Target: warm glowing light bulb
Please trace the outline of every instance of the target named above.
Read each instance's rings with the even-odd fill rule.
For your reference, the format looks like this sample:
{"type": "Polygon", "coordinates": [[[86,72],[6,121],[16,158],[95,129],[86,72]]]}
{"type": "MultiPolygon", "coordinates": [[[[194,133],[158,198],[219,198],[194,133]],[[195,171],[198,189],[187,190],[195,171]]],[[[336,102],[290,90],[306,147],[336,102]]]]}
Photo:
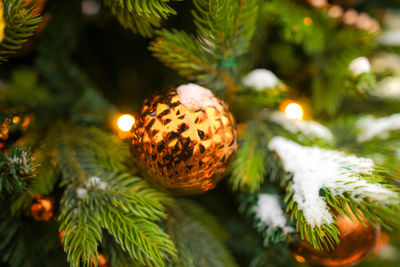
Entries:
{"type": "Polygon", "coordinates": [[[120,116],[117,123],[120,130],[126,132],[130,131],[130,130],[135,122],[135,118],[128,114],[127,114],[120,116]]]}
{"type": "Polygon", "coordinates": [[[312,21],[313,22],[311,18],[309,17],[305,17],[303,21],[306,26],[308,26],[312,25],[312,21]]]}
{"type": "Polygon", "coordinates": [[[20,122],[21,120],[19,116],[17,116],[13,117],[13,120],[12,120],[14,124],[16,124],[20,122]]]}
{"type": "Polygon", "coordinates": [[[301,120],[303,116],[303,112],[302,108],[299,104],[295,103],[290,103],[292,104],[287,105],[285,109],[285,113],[286,117],[290,119],[294,119],[301,120]]]}

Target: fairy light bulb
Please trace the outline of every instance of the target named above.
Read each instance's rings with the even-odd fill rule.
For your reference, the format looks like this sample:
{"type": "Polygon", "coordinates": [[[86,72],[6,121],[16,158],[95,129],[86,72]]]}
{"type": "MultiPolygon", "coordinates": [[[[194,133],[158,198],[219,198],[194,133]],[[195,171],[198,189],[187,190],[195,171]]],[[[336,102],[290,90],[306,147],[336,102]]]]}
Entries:
{"type": "Polygon", "coordinates": [[[130,131],[130,130],[135,122],[135,121],[134,117],[128,114],[127,114],[120,116],[117,123],[119,128],[121,131],[126,132],[130,131]]]}
{"type": "Polygon", "coordinates": [[[311,26],[313,22],[311,18],[309,17],[305,17],[303,21],[303,23],[307,26],[311,26]]]}
{"type": "Polygon", "coordinates": [[[291,103],[287,105],[285,109],[285,116],[290,119],[294,119],[301,120],[303,116],[303,110],[301,106],[299,104],[295,103],[291,103]]]}

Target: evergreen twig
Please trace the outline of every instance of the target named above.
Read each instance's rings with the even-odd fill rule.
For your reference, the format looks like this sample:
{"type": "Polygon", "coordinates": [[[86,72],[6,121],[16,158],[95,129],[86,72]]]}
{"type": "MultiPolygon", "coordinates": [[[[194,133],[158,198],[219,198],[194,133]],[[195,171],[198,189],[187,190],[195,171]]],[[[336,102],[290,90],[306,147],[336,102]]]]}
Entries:
{"type": "Polygon", "coordinates": [[[0,45],[0,63],[6,61],[8,55],[16,53],[17,50],[21,48],[23,43],[26,42],[29,37],[32,36],[39,23],[41,22],[41,15],[35,13],[35,6],[28,9],[24,8],[25,0],[4,0],[3,3],[4,17],[6,24],[5,32],[5,36],[0,45]]]}

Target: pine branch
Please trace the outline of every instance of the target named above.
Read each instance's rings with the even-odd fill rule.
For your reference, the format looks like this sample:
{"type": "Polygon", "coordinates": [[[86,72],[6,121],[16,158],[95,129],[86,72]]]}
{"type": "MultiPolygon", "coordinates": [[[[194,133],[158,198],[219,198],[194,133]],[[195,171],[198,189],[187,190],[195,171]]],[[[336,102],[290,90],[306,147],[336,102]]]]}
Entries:
{"type": "Polygon", "coordinates": [[[299,208],[298,205],[294,199],[294,195],[291,190],[291,187],[288,188],[288,193],[285,198],[285,202],[287,203],[287,207],[286,212],[290,213],[292,221],[296,222],[296,229],[300,234],[302,239],[306,240],[312,244],[312,246],[318,249],[331,249],[335,244],[339,243],[339,237],[340,233],[335,224],[336,220],[333,224],[325,224],[318,226],[312,227],[306,220],[303,213],[299,208]]]}
{"type": "Polygon", "coordinates": [[[91,258],[97,258],[97,246],[102,238],[100,229],[105,229],[113,236],[115,240],[132,259],[144,265],[151,266],[163,266],[166,259],[174,256],[174,247],[168,236],[153,222],[165,217],[163,204],[170,201],[165,195],[154,190],[142,179],[124,174],[117,176],[112,174],[107,177],[92,177],[84,184],[78,185],[70,184],[63,198],[60,218],[61,224],[60,229],[66,231],[64,247],[68,252],[69,260],[73,266],[80,266],[80,262],[88,264],[91,258]],[[81,247],[88,248],[83,253],[77,254],[81,247]],[[77,218],[82,218],[82,225],[76,222],[77,218]],[[81,228],[79,235],[71,234],[81,228]],[[86,240],[81,239],[86,236],[86,240]]]}
{"type": "Polygon", "coordinates": [[[274,23],[278,22],[284,28],[279,31],[287,41],[302,45],[304,49],[307,53],[314,54],[321,52],[325,46],[324,39],[324,31],[328,25],[327,24],[319,12],[313,12],[302,3],[290,1],[291,0],[273,0],[264,4],[263,9],[266,18],[269,18],[270,23],[274,23]],[[304,18],[310,17],[312,24],[308,25],[304,23],[304,18]],[[289,16],[286,14],[292,14],[289,16]]]}
{"type": "Polygon", "coordinates": [[[127,267],[132,266],[143,267],[146,265],[143,265],[131,258],[128,253],[125,252],[115,241],[111,235],[106,232],[104,232],[103,242],[101,248],[102,248],[102,252],[107,256],[105,257],[109,260],[108,264],[111,266],[116,266],[127,267]]]}
{"type": "MultiPolygon", "coordinates": [[[[361,132],[357,124],[361,119],[365,119],[365,115],[360,114],[353,116],[348,115],[345,117],[340,117],[330,122],[331,127],[337,138],[337,147],[343,148],[356,154],[368,157],[379,163],[380,167],[384,168],[387,175],[392,181],[391,182],[399,184],[396,178],[400,176],[400,170],[398,152],[398,148],[400,144],[400,131],[396,130],[385,131],[382,136],[378,135],[367,140],[360,141],[360,136],[365,130],[361,132]]],[[[368,124],[374,126],[377,122],[372,122],[368,124]]]]}
{"type": "MultiPolygon", "coordinates": [[[[129,157],[129,151],[125,143],[116,137],[95,127],[85,127],[63,122],[57,122],[52,125],[36,149],[42,165],[36,170],[37,178],[28,188],[33,192],[39,194],[46,194],[52,192],[61,173],[62,184],[67,187],[61,202],[60,229],[65,231],[63,243],[68,255],[68,260],[72,266],[88,266],[97,261],[98,246],[101,242],[103,229],[109,230],[120,245],[127,250],[132,262],[136,261],[148,265],[153,264],[159,266],[163,265],[166,260],[173,257],[175,252],[172,242],[166,234],[155,223],[166,217],[165,208],[171,201],[166,195],[155,190],[143,179],[126,174],[115,175],[127,169],[125,162],[129,157]],[[126,236],[125,229],[130,229],[131,235],[126,236]]],[[[19,197],[11,206],[11,211],[15,214],[29,207],[32,199],[27,193],[19,197]]]]}
{"type": "MultiPolygon", "coordinates": [[[[269,226],[261,219],[257,213],[257,208],[273,209],[277,207],[266,206],[262,207],[257,207],[260,205],[259,201],[260,195],[264,193],[273,194],[277,194],[272,184],[268,184],[264,183],[263,188],[258,194],[250,194],[244,193],[240,194],[240,211],[246,215],[251,217],[253,222],[253,226],[257,231],[263,239],[263,246],[270,248],[279,245],[285,245],[288,241],[288,235],[292,232],[290,231],[284,232],[284,230],[288,229],[292,226],[288,224],[282,227],[280,226],[273,227],[269,226]]],[[[282,207],[286,206],[284,202],[280,200],[280,206],[282,207]]],[[[285,209],[281,207],[282,211],[285,209]]]]}
{"type": "Polygon", "coordinates": [[[272,169],[272,173],[284,173],[290,171],[294,174],[278,175],[281,185],[287,193],[285,198],[286,210],[291,216],[291,221],[296,223],[296,228],[302,239],[308,240],[316,249],[329,249],[339,242],[339,231],[336,224],[337,214],[341,215],[348,205],[357,216],[358,210],[365,215],[366,219],[373,225],[378,223],[384,226],[388,224],[398,226],[400,221],[394,214],[398,211],[398,205],[400,197],[397,188],[388,184],[384,177],[386,173],[381,169],[375,166],[371,160],[348,156],[340,152],[316,148],[307,148],[280,137],[275,137],[269,144],[269,148],[277,153],[275,161],[281,158],[286,168],[285,172],[280,164],[274,164],[266,169],[272,169]],[[318,188],[320,194],[311,198],[323,202],[327,202],[327,208],[323,205],[317,205],[312,210],[309,196],[314,190],[307,192],[305,185],[311,186],[312,182],[319,177],[311,177],[316,173],[321,174],[320,164],[325,166],[338,164],[337,168],[332,166],[326,170],[340,176],[343,181],[334,180],[335,185],[328,181],[324,182],[330,188],[318,188]],[[307,173],[297,165],[306,163],[310,169],[307,173]],[[316,161],[312,163],[302,159],[310,152],[310,157],[316,161]],[[301,209],[295,199],[297,193],[297,200],[305,199],[301,204],[306,207],[301,209]],[[288,153],[298,153],[290,157],[292,164],[288,163],[288,153]],[[304,211],[307,207],[307,219],[304,211]],[[322,160],[319,161],[318,154],[322,160]],[[313,219],[314,223],[309,220],[313,219]]]}
{"type": "Polygon", "coordinates": [[[49,132],[44,144],[44,149],[48,155],[54,155],[57,167],[63,174],[63,184],[74,182],[83,181],[86,175],[92,176],[99,175],[113,171],[122,171],[126,169],[124,163],[128,156],[128,150],[125,144],[115,136],[107,133],[95,127],[83,127],[71,124],[65,124],[60,122],[55,124],[49,132]]]}
{"type": "Polygon", "coordinates": [[[238,58],[247,52],[249,44],[254,32],[258,8],[256,4],[257,0],[240,1],[213,1],[199,0],[194,2],[196,8],[193,13],[199,36],[196,38],[186,33],[175,30],[170,31],[164,30],[157,32],[158,38],[152,43],[149,48],[157,58],[168,66],[178,71],[179,74],[189,79],[205,85],[212,89],[217,90],[227,87],[229,91],[236,91],[238,86],[234,83],[236,78],[235,71],[238,67],[238,58]]]}
{"type": "MultiPolygon", "coordinates": [[[[13,69],[11,73],[11,78],[4,87],[0,94],[2,97],[1,103],[5,106],[9,106],[18,110],[24,110],[24,112],[16,112],[19,114],[13,114],[14,116],[17,115],[21,118],[25,115],[28,115],[31,110],[35,107],[46,105],[50,102],[50,94],[48,88],[39,82],[39,75],[35,70],[30,68],[23,67],[13,69]],[[22,105],[25,108],[21,108],[22,105]]],[[[8,112],[11,113],[16,113],[14,112],[8,112]]]]}
{"type": "Polygon", "coordinates": [[[227,232],[219,222],[215,216],[207,211],[204,207],[199,205],[192,201],[186,200],[179,200],[179,207],[187,214],[193,219],[202,224],[206,226],[211,233],[222,242],[225,242],[228,236],[227,232]]]}
{"type": "Polygon", "coordinates": [[[149,48],[152,51],[154,56],[156,57],[166,65],[178,71],[179,74],[191,80],[195,80],[202,84],[206,84],[221,83],[221,80],[219,72],[211,62],[215,61],[200,45],[198,41],[192,36],[182,31],[174,30],[170,31],[166,30],[161,30],[157,32],[158,37],[152,42],[149,48]]]}
{"type": "Polygon", "coordinates": [[[166,233],[163,232],[155,223],[145,219],[131,216],[114,209],[107,210],[107,214],[103,220],[103,225],[115,239],[116,242],[134,259],[140,263],[147,266],[165,266],[164,260],[166,260],[170,257],[174,257],[175,251],[174,245],[166,233]]]}
{"type": "Polygon", "coordinates": [[[138,33],[145,37],[151,37],[154,29],[160,27],[161,20],[165,19],[171,15],[175,15],[176,11],[167,4],[171,0],[150,0],[146,1],[136,0],[105,0],[104,3],[110,8],[112,13],[116,16],[119,21],[124,27],[129,29],[133,31],[134,33],[138,33]]]}
{"type": "Polygon", "coordinates": [[[6,203],[2,203],[2,207],[0,207],[0,260],[8,266],[13,267],[27,267],[48,266],[52,266],[53,260],[48,257],[49,253],[53,253],[58,250],[57,238],[54,237],[58,235],[55,222],[37,222],[23,217],[10,214],[6,203]]]}
{"type": "MultiPolygon", "coordinates": [[[[36,156],[36,161],[38,166],[35,171],[35,176],[30,183],[27,189],[34,194],[45,195],[49,195],[55,188],[56,184],[60,177],[60,172],[50,162],[54,160],[46,155],[39,153],[39,156],[36,156]]],[[[10,206],[10,210],[12,214],[19,214],[25,211],[27,211],[32,203],[34,196],[30,193],[22,194],[13,200],[10,206]]]]}
{"type": "Polygon", "coordinates": [[[155,16],[151,17],[142,16],[136,13],[131,11],[127,8],[123,6],[115,0],[105,0],[104,3],[110,8],[112,13],[115,15],[122,26],[131,30],[135,33],[138,33],[145,37],[151,37],[154,29],[160,27],[160,18],[155,16]]]}
{"type": "MultiPolygon", "coordinates": [[[[288,186],[285,201],[288,205],[286,210],[291,216],[291,220],[295,222],[297,231],[300,232],[301,238],[306,240],[312,244],[316,249],[329,249],[339,242],[339,231],[337,227],[336,220],[337,216],[347,216],[352,217],[349,211],[350,210],[362,224],[365,224],[362,219],[363,216],[370,224],[374,225],[379,224],[391,230],[391,226],[400,226],[400,219],[398,216],[400,209],[398,205],[400,196],[397,188],[386,183],[381,174],[376,173],[372,175],[364,177],[368,182],[374,184],[379,183],[385,188],[389,189],[397,194],[397,197],[392,197],[387,200],[379,200],[379,196],[373,200],[369,194],[352,196],[352,192],[344,192],[343,195],[337,195],[332,193],[329,188],[323,188],[320,193],[325,199],[330,209],[330,212],[333,218],[333,223],[313,227],[309,224],[294,198],[294,192],[291,184],[288,186]]],[[[337,181],[338,184],[343,183],[342,181],[337,181]]],[[[336,190],[341,189],[339,186],[336,190]]],[[[345,184],[348,185],[350,181],[345,184]]]]}
{"type": "Polygon", "coordinates": [[[238,150],[235,155],[235,158],[232,164],[232,174],[230,178],[230,181],[234,190],[247,191],[251,193],[257,191],[262,183],[267,172],[265,164],[266,160],[266,152],[268,148],[266,137],[261,128],[261,124],[254,121],[248,123],[247,129],[239,137],[239,141],[240,145],[238,150]]]}
{"type": "Polygon", "coordinates": [[[131,12],[136,11],[139,15],[149,17],[153,17],[153,16],[166,19],[168,16],[177,14],[176,13],[172,8],[166,4],[172,0],[150,0],[145,2],[138,0],[113,0],[116,2],[118,1],[121,6],[127,9],[131,12]]]}
{"type": "Polygon", "coordinates": [[[12,216],[8,216],[8,214],[2,209],[0,224],[0,245],[1,257],[2,261],[8,262],[12,266],[23,266],[25,263],[24,258],[26,251],[21,249],[17,249],[20,244],[22,238],[20,236],[18,232],[20,228],[20,222],[16,220],[16,218],[12,216]]]}
{"type": "Polygon", "coordinates": [[[16,53],[16,50],[20,49],[25,41],[26,42],[29,37],[32,36],[39,23],[41,22],[41,18],[40,14],[35,14],[35,7],[27,9],[24,8],[24,0],[4,0],[3,5],[4,19],[6,24],[5,33],[4,39],[0,43],[0,63],[7,60],[7,55],[16,53]]]}
{"type": "Polygon", "coordinates": [[[29,183],[29,179],[35,176],[36,161],[31,157],[31,151],[17,145],[8,150],[8,154],[4,154],[4,152],[0,152],[0,193],[4,194],[4,190],[10,193],[22,193],[26,190],[29,183]]]}
{"type": "Polygon", "coordinates": [[[171,200],[164,194],[157,191],[149,187],[148,183],[143,180],[143,178],[137,177],[133,177],[128,174],[122,174],[117,176],[112,175],[104,179],[110,187],[108,190],[103,193],[103,197],[106,197],[115,209],[119,209],[132,215],[138,217],[140,217],[151,220],[158,220],[165,217],[164,209],[164,205],[170,203],[171,200]]]}
{"type": "Polygon", "coordinates": [[[261,91],[251,90],[241,90],[235,93],[235,107],[238,106],[236,109],[240,108],[247,111],[251,108],[258,112],[267,106],[270,107],[276,107],[283,102],[285,98],[287,98],[287,85],[280,85],[275,88],[261,91]]]}
{"type": "Polygon", "coordinates": [[[74,266],[89,265],[91,260],[97,258],[97,247],[100,243],[102,238],[101,232],[104,228],[114,237],[116,242],[129,254],[131,258],[145,265],[153,265],[162,266],[165,259],[174,255],[174,246],[166,234],[154,222],[166,217],[163,206],[171,201],[167,196],[154,190],[141,178],[131,176],[127,174],[115,175],[114,172],[120,172],[126,168],[123,162],[128,158],[126,145],[113,136],[109,135],[94,127],[81,127],[73,125],[57,124],[49,134],[48,141],[49,150],[55,157],[56,166],[62,173],[63,184],[68,186],[61,204],[60,229],[66,231],[64,247],[68,254],[68,260],[74,266]]]}
{"type": "Polygon", "coordinates": [[[167,224],[168,232],[176,244],[178,251],[178,256],[177,261],[168,266],[233,266],[237,266],[229,252],[221,241],[214,234],[214,230],[217,223],[205,210],[198,207],[193,210],[191,209],[196,206],[194,203],[183,200],[178,200],[180,201],[169,210],[169,216],[167,220],[167,224]],[[206,219],[198,219],[204,216],[206,219]]]}
{"type": "Polygon", "coordinates": [[[316,121],[310,120],[302,120],[290,119],[286,117],[283,112],[277,111],[273,112],[265,112],[259,113],[263,119],[263,121],[270,132],[270,137],[275,136],[282,136],[290,140],[295,140],[299,143],[306,146],[311,146],[316,145],[320,147],[324,147],[331,148],[335,141],[335,137],[330,130],[330,129],[316,121]]]}
{"type": "Polygon", "coordinates": [[[199,34],[201,36],[200,41],[204,47],[214,52],[219,58],[226,59],[236,58],[246,53],[249,45],[254,33],[258,12],[257,0],[230,1],[232,2],[220,1],[195,0],[194,3],[196,9],[192,11],[199,34]]]}
{"type": "Polygon", "coordinates": [[[73,266],[89,266],[92,261],[97,262],[98,254],[97,247],[102,238],[102,232],[101,223],[102,216],[101,211],[97,209],[99,199],[91,199],[85,202],[77,202],[73,196],[76,193],[70,188],[65,191],[63,199],[61,201],[61,212],[59,216],[60,223],[60,229],[65,233],[62,240],[64,249],[67,253],[68,262],[73,266]]]}
{"type": "Polygon", "coordinates": [[[303,84],[305,79],[309,80],[302,90],[312,89],[312,103],[314,112],[318,114],[334,115],[345,97],[360,97],[359,90],[363,90],[362,79],[372,85],[374,79],[363,77],[353,77],[348,68],[350,61],[360,56],[367,56],[375,45],[373,41],[373,35],[363,30],[345,27],[327,15],[326,11],[314,10],[299,2],[287,0],[273,0],[265,3],[262,8],[264,12],[267,23],[279,33],[282,40],[278,40],[273,47],[285,50],[290,56],[282,59],[281,52],[274,62],[285,72],[289,61],[293,59],[294,53],[299,57],[299,48],[302,52],[301,55],[302,59],[300,64],[288,73],[292,78],[287,83],[303,84]],[[300,72],[305,75],[291,75],[300,72]]]}

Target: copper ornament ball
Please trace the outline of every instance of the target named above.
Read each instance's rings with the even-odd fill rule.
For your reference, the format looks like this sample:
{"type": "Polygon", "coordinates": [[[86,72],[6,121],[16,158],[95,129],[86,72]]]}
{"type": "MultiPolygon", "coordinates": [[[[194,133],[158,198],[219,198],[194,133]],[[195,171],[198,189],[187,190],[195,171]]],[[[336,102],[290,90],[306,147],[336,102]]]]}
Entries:
{"type": "Polygon", "coordinates": [[[31,214],[34,219],[38,221],[48,221],[53,217],[54,203],[54,198],[47,196],[40,196],[40,195],[35,198],[35,202],[31,205],[31,214]]]}
{"type": "Polygon", "coordinates": [[[231,156],[237,148],[236,137],[236,129],[234,119],[227,106],[223,101],[215,96],[207,89],[194,84],[188,84],[169,91],[164,95],[158,95],[149,100],[145,100],[144,105],[135,117],[137,120],[131,131],[132,135],[131,150],[135,160],[141,168],[147,175],[148,180],[163,190],[177,194],[195,194],[204,192],[214,188],[226,169],[231,156]]]}
{"type": "Polygon", "coordinates": [[[375,246],[380,233],[380,228],[369,224],[363,216],[362,219],[367,226],[362,225],[358,219],[352,214],[352,218],[344,215],[345,217],[337,216],[337,225],[340,232],[340,242],[334,246],[334,250],[316,250],[311,244],[306,241],[299,241],[301,242],[291,244],[291,249],[297,261],[303,263],[309,263],[316,266],[339,267],[348,266],[352,266],[360,262],[372,252],[375,246]]]}
{"type": "Polygon", "coordinates": [[[108,267],[107,261],[103,254],[99,253],[98,256],[98,266],[101,267],[108,267]]]}

